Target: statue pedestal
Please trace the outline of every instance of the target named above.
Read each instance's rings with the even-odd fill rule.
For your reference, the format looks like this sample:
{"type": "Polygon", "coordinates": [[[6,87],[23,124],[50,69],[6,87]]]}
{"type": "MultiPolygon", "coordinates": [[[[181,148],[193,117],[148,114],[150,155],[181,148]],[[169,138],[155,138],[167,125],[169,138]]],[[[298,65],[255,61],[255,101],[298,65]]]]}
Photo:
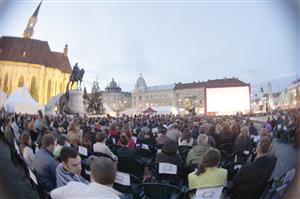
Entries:
{"type": "Polygon", "coordinates": [[[77,113],[81,115],[84,114],[83,98],[83,94],[82,90],[72,90],[70,91],[69,92],[69,96],[68,107],[75,113],[77,113]]]}

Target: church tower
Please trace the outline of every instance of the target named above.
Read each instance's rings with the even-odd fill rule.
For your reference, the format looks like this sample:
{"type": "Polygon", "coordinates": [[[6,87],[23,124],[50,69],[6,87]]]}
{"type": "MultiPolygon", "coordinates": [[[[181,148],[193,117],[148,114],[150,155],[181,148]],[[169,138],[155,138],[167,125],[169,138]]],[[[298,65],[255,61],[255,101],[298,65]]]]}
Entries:
{"type": "Polygon", "coordinates": [[[33,14],[30,18],[27,25],[26,29],[24,30],[23,37],[27,39],[31,39],[32,35],[33,36],[35,24],[36,24],[39,11],[40,7],[42,3],[42,1],[41,1],[33,14]]]}

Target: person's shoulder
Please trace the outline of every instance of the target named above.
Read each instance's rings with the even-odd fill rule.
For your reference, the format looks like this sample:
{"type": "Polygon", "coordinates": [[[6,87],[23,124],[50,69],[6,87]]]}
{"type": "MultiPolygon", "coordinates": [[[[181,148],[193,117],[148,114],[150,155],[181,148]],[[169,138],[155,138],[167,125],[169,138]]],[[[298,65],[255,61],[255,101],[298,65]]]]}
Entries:
{"type": "Polygon", "coordinates": [[[192,172],[188,174],[188,176],[189,178],[197,176],[196,173],[196,171],[192,171],[192,172]]]}
{"type": "Polygon", "coordinates": [[[218,171],[221,173],[227,174],[228,173],[227,169],[222,168],[218,168],[218,171]]]}

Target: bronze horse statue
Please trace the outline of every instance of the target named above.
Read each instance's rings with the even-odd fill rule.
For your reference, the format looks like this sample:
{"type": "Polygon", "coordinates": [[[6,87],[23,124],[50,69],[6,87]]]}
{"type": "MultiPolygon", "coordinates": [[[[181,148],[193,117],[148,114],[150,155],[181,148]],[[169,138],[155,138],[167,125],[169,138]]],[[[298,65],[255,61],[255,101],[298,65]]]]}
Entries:
{"type": "Polygon", "coordinates": [[[69,85],[71,81],[71,89],[75,81],[76,83],[77,81],[77,90],[81,89],[81,85],[82,81],[85,71],[82,67],[82,69],[79,69],[78,65],[76,64],[78,63],[76,63],[73,68],[72,74],[70,75],[69,80],[67,87],[69,90],[69,85]]]}

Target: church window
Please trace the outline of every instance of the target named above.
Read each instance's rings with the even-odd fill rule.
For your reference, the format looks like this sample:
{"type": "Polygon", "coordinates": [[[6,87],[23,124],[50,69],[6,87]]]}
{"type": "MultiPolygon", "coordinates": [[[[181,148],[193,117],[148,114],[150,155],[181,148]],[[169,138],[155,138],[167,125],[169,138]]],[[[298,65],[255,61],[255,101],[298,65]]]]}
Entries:
{"type": "Polygon", "coordinates": [[[34,100],[39,101],[38,91],[37,88],[36,78],[37,77],[33,76],[31,81],[30,92],[31,95],[34,100]]]}
{"type": "Polygon", "coordinates": [[[26,55],[26,51],[23,51],[22,55],[25,59],[26,55]]]}
{"type": "Polygon", "coordinates": [[[8,94],[9,89],[8,86],[8,74],[5,74],[4,80],[3,91],[8,94]]]}
{"type": "Polygon", "coordinates": [[[19,79],[18,83],[18,87],[23,87],[24,85],[24,77],[22,75],[19,79]]]}
{"type": "Polygon", "coordinates": [[[48,80],[48,84],[47,95],[47,101],[50,99],[51,95],[51,80],[48,80]]]}

